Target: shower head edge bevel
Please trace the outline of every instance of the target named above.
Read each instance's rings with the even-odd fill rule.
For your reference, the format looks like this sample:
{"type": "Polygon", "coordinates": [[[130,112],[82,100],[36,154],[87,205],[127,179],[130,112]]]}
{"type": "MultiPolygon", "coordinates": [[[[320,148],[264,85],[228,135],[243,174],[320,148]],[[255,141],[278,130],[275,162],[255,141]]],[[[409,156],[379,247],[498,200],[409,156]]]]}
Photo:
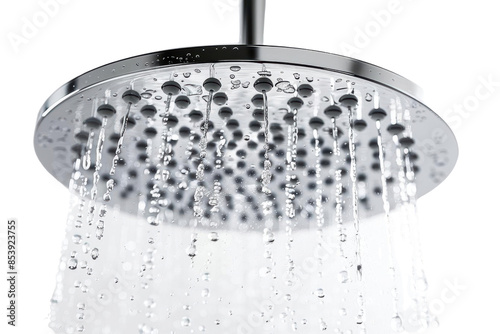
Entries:
{"type": "Polygon", "coordinates": [[[393,72],[367,62],[336,54],[299,48],[276,46],[244,45],[215,45],[209,46],[182,48],[149,53],[137,56],[130,57],[101,66],[86,72],[63,85],[54,92],[45,102],[40,110],[37,120],[41,119],[53,108],[64,100],[83,90],[116,78],[131,75],[149,70],[201,63],[245,62],[266,63],[276,63],[309,67],[348,75],[380,84],[410,97],[422,103],[423,97],[423,90],[413,82],[393,72]]]}

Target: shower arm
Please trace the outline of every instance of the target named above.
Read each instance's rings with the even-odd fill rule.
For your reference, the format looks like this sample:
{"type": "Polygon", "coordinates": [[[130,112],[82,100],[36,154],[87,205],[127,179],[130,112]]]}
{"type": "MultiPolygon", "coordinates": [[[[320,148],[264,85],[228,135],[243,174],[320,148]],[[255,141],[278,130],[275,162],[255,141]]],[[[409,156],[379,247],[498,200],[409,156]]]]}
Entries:
{"type": "Polygon", "coordinates": [[[263,45],[264,24],[266,0],[241,0],[240,29],[240,43],[247,45],[263,45]]]}

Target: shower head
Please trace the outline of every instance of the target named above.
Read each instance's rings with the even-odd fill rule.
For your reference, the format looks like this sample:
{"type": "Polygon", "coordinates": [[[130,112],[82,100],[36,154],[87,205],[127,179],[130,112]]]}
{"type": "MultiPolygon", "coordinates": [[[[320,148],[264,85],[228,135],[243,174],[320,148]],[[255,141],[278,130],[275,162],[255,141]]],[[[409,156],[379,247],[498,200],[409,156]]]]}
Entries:
{"type": "Polygon", "coordinates": [[[243,0],[242,44],[184,48],[141,55],[105,65],[75,78],[54,92],[41,108],[35,131],[35,150],[42,164],[54,177],[77,194],[68,221],[67,239],[61,260],[61,274],[52,301],[51,327],[59,333],[153,333],[195,331],[243,333],[262,332],[289,333],[291,329],[311,333],[331,327],[334,332],[374,332],[401,331],[408,320],[427,326],[435,321],[426,305],[426,282],[417,235],[416,199],[440,184],[450,174],[458,155],[456,139],[447,124],[422,102],[421,90],[415,84],[385,69],[351,58],[311,50],[263,45],[264,0],[243,0]],[[384,212],[383,228],[376,219],[360,228],[363,218],[384,212]],[[247,330],[245,318],[257,325],[247,330]],[[263,308],[256,312],[252,308],[262,301],[263,308]],[[261,329],[252,316],[263,321],[261,329]]]}
{"type": "MultiPolygon", "coordinates": [[[[196,172],[200,159],[204,160],[205,184],[220,183],[226,198],[222,198],[218,213],[227,221],[238,221],[245,226],[246,221],[258,222],[264,220],[259,206],[270,194],[276,203],[285,203],[287,176],[294,174],[297,198],[304,204],[298,208],[299,226],[308,226],[307,220],[313,214],[306,204],[316,201],[318,184],[322,184],[326,205],[336,205],[327,195],[335,192],[335,171],[340,170],[343,178],[350,178],[349,128],[351,124],[357,153],[357,181],[360,185],[361,215],[368,216],[382,212],[381,185],[376,122],[380,122],[385,156],[388,162],[385,172],[389,184],[397,186],[398,164],[397,147],[405,149],[416,173],[417,196],[423,195],[439,184],[452,171],[458,152],[455,137],[443,120],[422,102],[420,88],[403,77],[371,64],[338,55],[295,48],[242,45],[223,45],[178,49],[147,54],[111,63],[88,72],[72,80],[60,88],[46,101],[39,114],[35,136],[35,151],[47,170],[63,184],[68,185],[76,159],[81,158],[83,164],[95,145],[103,145],[101,166],[117,165],[113,176],[103,168],[97,187],[105,192],[110,179],[114,180],[114,194],[109,201],[120,205],[123,211],[135,212],[141,199],[155,199],[168,210],[181,216],[192,216],[194,189],[188,185],[197,180],[196,172]],[[262,196],[262,173],[267,152],[271,163],[270,193],[262,196]],[[199,142],[203,140],[204,126],[208,126],[205,158],[200,158],[199,142]],[[98,133],[103,124],[103,119],[107,119],[104,142],[98,144],[98,133]],[[245,199],[246,206],[235,208],[233,195],[245,199]],[[268,103],[268,124],[266,129],[263,89],[268,103]],[[123,143],[119,143],[121,127],[125,122],[127,127],[123,143]],[[293,153],[296,170],[291,174],[289,162],[293,153]],[[291,152],[290,143],[297,136],[295,151],[291,152]],[[207,102],[210,97],[209,108],[212,115],[206,116],[207,102]],[[336,144],[342,155],[334,155],[336,144]],[[269,140],[268,150],[264,147],[266,136],[269,140]],[[124,144],[117,156],[117,144],[124,144]],[[163,165],[165,154],[169,160],[163,165]]],[[[96,159],[93,152],[80,172],[91,179],[96,167],[96,159]]],[[[277,206],[271,210],[276,217],[284,216],[284,208],[277,206]]],[[[215,210],[205,210],[207,223],[215,210]]],[[[397,202],[397,192],[389,198],[391,203],[397,202]]],[[[88,183],[89,195],[93,185],[88,183]]]]}

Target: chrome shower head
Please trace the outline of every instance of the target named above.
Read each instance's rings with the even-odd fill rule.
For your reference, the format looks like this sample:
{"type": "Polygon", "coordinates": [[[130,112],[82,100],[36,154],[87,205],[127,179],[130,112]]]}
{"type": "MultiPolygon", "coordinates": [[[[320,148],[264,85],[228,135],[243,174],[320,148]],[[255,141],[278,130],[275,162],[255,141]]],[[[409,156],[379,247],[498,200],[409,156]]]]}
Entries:
{"type": "MultiPolygon", "coordinates": [[[[64,85],[49,98],[40,111],[35,137],[36,152],[46,169],[64,184],[68,185],[76,158],[86,160],[87,166],[80,171],[91,180],[97,163],[94,154],[85,159],[96,145],[103,145],[101,176],[97,186],[101,194],[111,178],[116,185],[110,200],[130,212],[135,212],[141,199],[156,200],[159,206],[173,214],[192,216],[194,190],[188,185],[196,179],[196,170],[200,160],[199,143],[203,136],[204,126],[208,124],[207,153],[204,163],[206,185],[218,181],[223,189],[218,211],[224,223],[240,221],[243,227],[259,228],[264,217],[258,204],[269,196],[261,193],[266,133],[262,89],[266,92],[268,103],[269,157],[272,175],[269,187],[274,203],[286,203],[285,192],[292,154],[296,164],[295,195],[302,204],[297,208],[298,226],[308,226],[308,220],[313,213],[307,204],[316,200],[318,182],[322,183],[326,205],[336,206],[327,194],[335,194],[335,169],[341,170],[343,178],[349,178],[350,161],[348,140],[350,122],[355,133],[358,181],[361,185],[360,198],[363,216],[369,216],[382,211],[380,168],[378,152],[376,120],[381,122],[384,153],[389,164],[385,172],[389,182],[398,182],[397,147],[408,147],[407,152],[417,174],[418,197],[425,194],[440,183],[451,172],[457,157],[457,145],[451,130],[438,116],[422,103],[420,89],[409,81],[393,73],[370,64],[336,55],[300,49],[264,46],[227,45],[180,49],[148,54],[112,63],[88,72],[64,85]],[[104,168],[113,164],[124,118],[127,114],[126,130],[114,175],[104,168]],[[98,144],[98,136],[103,120],[107,119],[104,142],[98,144]],[[238,210],[234,210],[234,200],[239,197],[244,198],[245,205],[238,210]],[[212,115],[206,116],[208,96],[212,115]],[[296,135],[295,153],[289,144],[296,135]],[[342,155],[333,154],[337,144],[342,155]],[[160,161],[168,154],[168,162],[160,161]],[[168,172],[168,178],[159,174],[168,172]]],[[[284,209],[276,205],[272,211],[275,217],[284,216],[284,209]]],[[[206,203],[206,222],[210,221],[213,207],[206,203]]],[[[391,194],[389,199],[394,205],[399,195],[391,194]]],[[[93,185],[89,183],[86,190],[90,194],[93,185]]],[[[343,192],[350,192],[345,181],[343,192]]]]}
{"type": "Polygon", "coordinates": [[[396,228],[415,231],[415,200],[441,183],[452,171],[458,156],[457,141],[447,124],[422,102],[421,88],[397,74],[358,60],[327,53],[294,48],[258,45],[262,43],[264,1],[244,0],[242,45],[205,46],[162,51],[129,58],[96,68],[68,82],[51,95],[40,110],[35,133],[35,150],[42,164],[55,178],[79,195],[68,224],[68,242],[61,261],[64,274],[56,289],[51,326],[59,332],[83,332],[85,325],[92,332],[130,332],[149,333],[181,331],[196,323],[200,331],[247,333],[244,321],[245,314],[252,315],[252,302],[286,295],[283,321],[275,321],[275,309],[268,307],[258,315],[277,333],[288,333],[290,328],[313,332],[308,319],[318,318],[320,331],[327,330],[327,322],[336,324],[335,332],[365,331],[366,313],[382,311],[364,300],[366,286],[376,293],[374,301],[389,295],[392,308],[382,315],[391,321],[377,323],[379,332],[386,332],[387,323],[400,332],[405,320],[399,313],[408,301],[414,304],[417,318],[427,324],[432,319],[425,305],[425,277],[415,236],[393,252],[390,209],[404,208],[406,216],[396,228]],[[360,220],[384,212],[388,235],[381,236],[380,228],[365,224],[377,246],[387,237],[389,255],[374,266],[364,266],[366,258],[379,253],[380,248],[362,258],[360,220]],[[93,315],[84,302],[110,298],[109,288],[123,279],[125,283],[115,302],[105,301],[105,312],[93,315]],[[381,293],[376,271],[384,259],[391,277],[390,293],[381,293]],[[318,263],[304,282],[297,264],[300,260],[318,263]],[[408,256],[401,261],[411,269],[396,266],[393,255],[408,256]],[[194,288],[201,288],[202,303],[192,298],[194,288]],[[294,236],[303,250],[292,252],[294,236]],[[113,324],[106,323],[114,315],[122,317],[113,324]],[[208,234],[208,239],[198,240],[198,232],[208,234]],[[210,294],[227,297],[209,301],[210,294]],[[403,282],[401,272],[408,272],[409,280],[403,282]],[[300,315],[303,319],[300,327],[293,318],[300,315]],[[411,286],[409,294],[396,293],[411,286]],[[68,310],[77,310],[77,320],[68,310]],[[218,279],[210,282],[212,271],[218,279]],[[334,307],[343,317],[335,317],[334,307]],[[264,257],[254,255],[263,249],[264,257]],[[198,311],[190,311],[190,302],[198,311]]]}

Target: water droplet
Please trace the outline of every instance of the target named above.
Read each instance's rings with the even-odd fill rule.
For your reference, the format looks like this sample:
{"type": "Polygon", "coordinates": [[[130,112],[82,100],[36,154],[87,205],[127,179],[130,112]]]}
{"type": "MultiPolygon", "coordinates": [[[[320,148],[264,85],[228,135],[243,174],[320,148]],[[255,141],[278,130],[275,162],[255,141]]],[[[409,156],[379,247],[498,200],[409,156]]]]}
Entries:
{"type": "Polygon", "coordinates": [[[183,75],[185,78],[189,78],[191,75],[191,73],[190,72],[187,72],[183,73],[183,75]]]}
{"type": "Polygon", "coordinates": [[[156,303],[153,298],[149,298],[144,301],[144,305],[148,308],[154,308],[156,307],[156,303]]]}
{"type": "Polygon", "coordinates": [[[210,232],[209,235],[209,240],[215,242],[219,240],[219,236],[217,232],[210,232]]]}
{"type": "Polygon", "coordinates": [[[70,270],[74,270],[76,269],[78,265],[78,261],[74,258],[70,258],[68,262],[68,267],[70,270]]]}
{"type": "Polygon", "coordinates": [[[186,327],[191,326],[191,319],[190,319],[187,317],[183,317],[181,321],[181,326],[186,327]]]}
{"type": "Polygon", "coordinates": [[[298,73],[293,73],[294,78],[297,80],[301,79],[300,78],[300,74],[298,73]]]}
{"type": "Polygon", "coordinates": [[[208,273],[204,273],[202,276],[202,280],[207,282],[210,281],[210,273],[206,272],[208,273]]]}
{"type": "Polygon", "coordinates": [[[326,322],[322,319],[320,321],[320,330],[324,331],[327,330],[327,326],[326,322]]]}
{"type": "Polygon", "coordinates": [[[348,281],[348,275],[347,271],[340,271],[338,275],[338,279],[340,283],[347,283],[348,281]]]}
{"type": "Polygon", "coordinates": [[[192,258],[196,256],[196,245],[192,244],[186,249],[186,251],[187,255],[192,258]]]}
{"type": "Polygon", "coordinates": [[[152,97],[152,91],[148,90],[146,91],[141,93],[141,97],[145,99],[148,99],[152,97]]]}
{"type": "Polygon", "coordinates": [[[403,323],[401,317],[398,315],[397,315],[393,317],[391,321],[391,325],[392,329],[396,332],[402,332],[403,330],[403,323]]]}
{"type": "Polygon", "coordinates": [[[318,288],[314,293],[318,298],[323,298],[325,297],[324,290],[322,288],[318,288]]]}
{"type": "Polygon", "coordinates": [[[98,257],[99,256],[99,252],[98,248],[93,248],[91,252],[91,256],[93,260],[96,260],[98,257]]]}
{"type": "Polygon", "coordinates": [[[270,230],[267,228],[264,229],[263,237],[263,241],[266,243],[273,243],[275,240],[274,233],[270,230]]]}
{"type": "Polygon", "coordinates": [[[201,296],[205,298],[210,296],[210,290],[208,288],[204,288],[203,290],[202,288],[201,295],[201,296]]]}
{"type": "Polygon", "coordinates": [[[78,244],[82,243],[81,242],[81,238],[82,239],[80,235],[76,234],[74,235],[73,235],[72,239],[73,243],[78,244]]]}
{"type": "Polygon", "coordinates": [[[241,69],[241,67],[240,66],[234,65],[235,66],[231,66],[230,69],[231,71],[236,72],[240,71],[241,69]]]}

